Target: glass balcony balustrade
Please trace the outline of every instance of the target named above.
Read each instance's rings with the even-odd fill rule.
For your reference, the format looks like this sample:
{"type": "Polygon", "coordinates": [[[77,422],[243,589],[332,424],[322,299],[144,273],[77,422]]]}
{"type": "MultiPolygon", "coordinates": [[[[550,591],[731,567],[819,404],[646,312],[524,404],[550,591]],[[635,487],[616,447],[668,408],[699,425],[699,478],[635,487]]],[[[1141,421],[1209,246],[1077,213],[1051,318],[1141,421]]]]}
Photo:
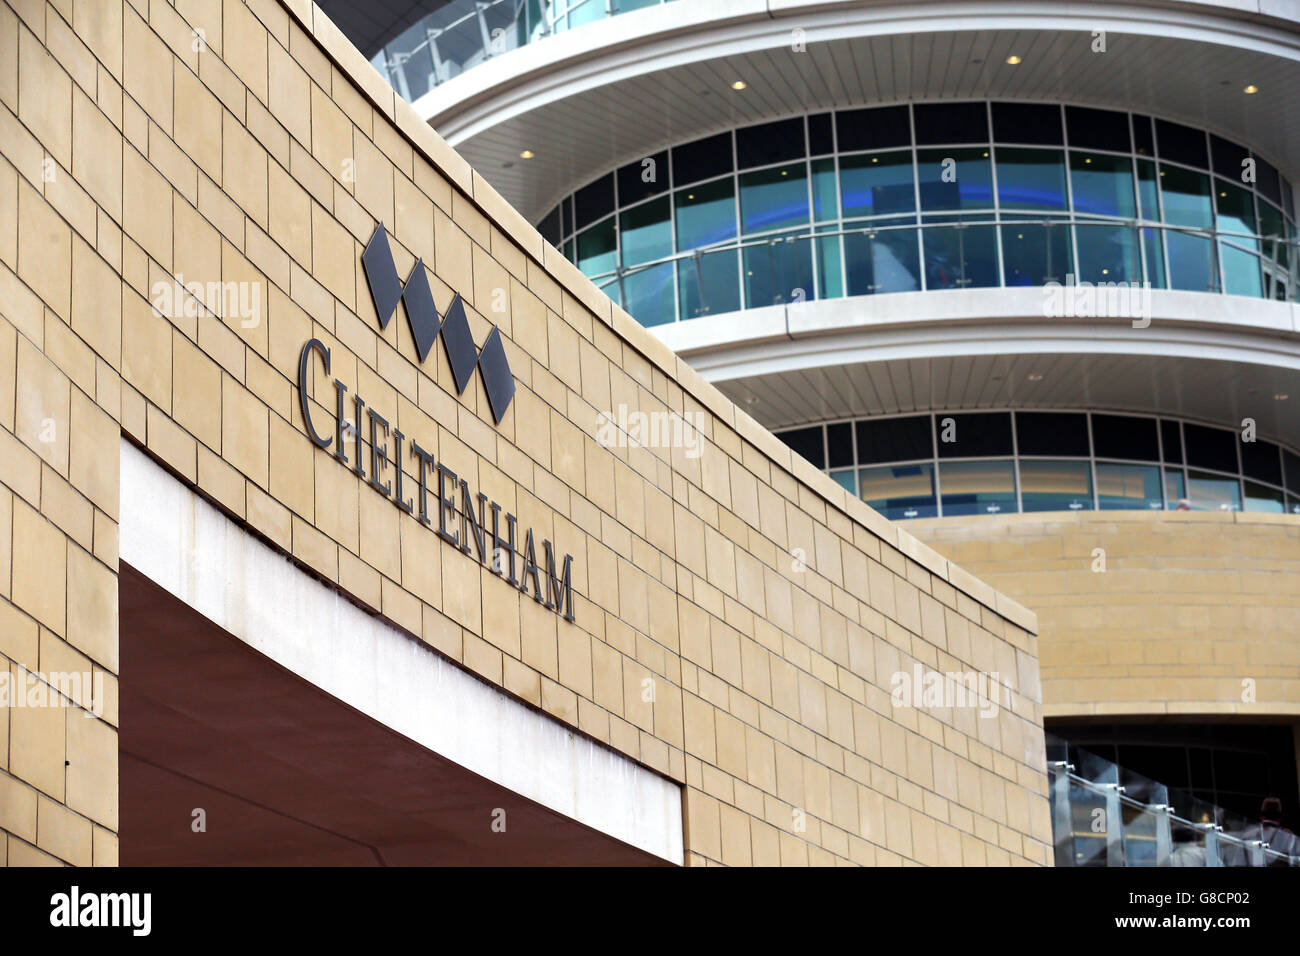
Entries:
{"type": "Polygon", "coordinates": [[[565,30],[669,0],[492,0],[453,0],[419,20],[388,43],[370,61],[406,101],[413,102],[435,87],[490,59],[565,30]]]}
{"type": "Polygon", "coordinates": [[[1046,735],[1050,809],[1056,867],[1124,866],[1201,867],[1300,866],[1300,856],[1281,851],[1268,841],[1292,843],[1285,833],[1154,781],[1050,734],[1046,735]]]}

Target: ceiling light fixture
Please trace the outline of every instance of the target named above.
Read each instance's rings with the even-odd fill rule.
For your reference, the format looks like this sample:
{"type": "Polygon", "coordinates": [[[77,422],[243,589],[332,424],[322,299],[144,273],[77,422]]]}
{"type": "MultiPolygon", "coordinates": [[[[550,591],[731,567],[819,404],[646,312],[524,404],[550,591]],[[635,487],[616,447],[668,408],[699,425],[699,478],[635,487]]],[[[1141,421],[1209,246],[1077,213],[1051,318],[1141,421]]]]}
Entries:
{"type": "Polygon", "coordinates": [[[1029,373],[1028,378],[1031,381],[1041,381],[1043,377],[1041,373],[1029,373]]]}
{"type": "Polygon", "coordinates": [[[1279,401],[1286,400],[1290,397],[1287,393],[1276,393],[1273,397],[1274,399],[1279,401]]]}
{"type": "Polygon", "coordinates": [[[733,90],[739,91],[743,90],[747,88],[747,83],[742,80],[737,80],[730,85],[733,90]]]}
{"type": "Polygon", "coordinates": [[[520,154],[520,157],[526,160],[534,158],[535,155],[533,151],[528,149],[524,149],[520,154]]]}
{"type": "Polygon", "coordinates": [[[1007,56],[1006,63],[1010,65],[1019,65],[1022,61],[1020,57],[1016,55],[1007,56]]]}
{"type": "Polygon", "coordinates": [[[1254,94],[1258,92],[1258,87],[1252,84],[1245,86],[1243,92],[1246,94],[1254,94]]]}

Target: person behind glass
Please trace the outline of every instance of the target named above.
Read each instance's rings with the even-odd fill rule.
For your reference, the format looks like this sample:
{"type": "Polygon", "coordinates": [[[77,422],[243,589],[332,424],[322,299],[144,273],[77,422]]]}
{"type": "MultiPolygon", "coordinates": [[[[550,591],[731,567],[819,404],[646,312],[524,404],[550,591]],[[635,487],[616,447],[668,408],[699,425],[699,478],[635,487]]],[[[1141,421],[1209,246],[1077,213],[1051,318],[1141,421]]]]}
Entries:
{"type": "Polygon", "coordinates": [[[1176,510],[1181,511],[1190,511],[1191,507],[1190,500],[1186,498],[1180,498],[1177,503],[1176,510]]]}
{"type": "MultiPolygon", "coordinates": [[[[1281,801],[1276,797],[1269,796],[1263,800],[1260,810],[1260,822],[1247,827],[1242,836],[1247,841],[1259,840],[1268,845],[1269,849],[1277,853],[1284,854],[1294,859],[1300,855],[1300,838],[1281,824],[1281,801]]],[[[1288,861],[1277,858],[1271,858],[1267,865],[1274,866],[1288,866],[1288,861]]]]}

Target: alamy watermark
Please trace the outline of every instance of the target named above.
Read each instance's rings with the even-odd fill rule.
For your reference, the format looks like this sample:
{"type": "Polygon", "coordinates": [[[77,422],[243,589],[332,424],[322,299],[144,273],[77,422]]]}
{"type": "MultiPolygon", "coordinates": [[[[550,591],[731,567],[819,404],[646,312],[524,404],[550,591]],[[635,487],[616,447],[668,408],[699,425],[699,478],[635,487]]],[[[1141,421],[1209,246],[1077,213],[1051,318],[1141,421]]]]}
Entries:
{"type": "Polygon", "coordinates": [[[70,672],[54,671],[46,673],[30,671],[16,664],[17,673],[7,670],[0,672],[0,707],[31,708],[83,706],[87,717],[102,717],[104,712],[104,672],[70,672]]]}
{"type": "Polygon", "coordinates": [[[1142,329],[1150,325],[1152,316],[1151,285],[1147,282],[1099,282],[1079,281],[1074,274],[1067,274],[1065,284],[1053,280],[1043,286],[1045,316],[1051,318],[1122,318],[1132,320],[1132,327],[1142,329]]]}
{"type": "Polygon", "coordinates": [[[688,412],[681,414],[668,411],[651,411],[630,410],[627,405],[621,404],[612,412],[600,412],[597,416],[596,441],[604,448],[624,448],[634,445],[650,448],[681,448],[689,459],[699,458],[703,452],[703,428],[706,420],[703,412],[688,412]]]}
{"type": "Polygon", "coordinates": [[[980,717],[991,717],[997,715],[1000,700],[1010,706],[1010,687],[1002,682],[998,673],[970,671],[942,672],[923,667],[917,662],[910,671],[896,671],[891,678],[891,700],[897,708],[937,708],[941,709],[964,708],[978,709],[980,717]]]}
{"type": "Polygon", "coordinates": [[[209,308],[228,320],[239,320],[241,327],[246,329],[259,327],[261,319],[262,296],[260,283],[248,281],[212,281],[205,283],[197,281],[186,282],[182,275],[178,274],[171,280],[159,280],[151,286],[151,306],[164,316],[172,320],[183,317],[196,318],[204,307],[209,308]]]}

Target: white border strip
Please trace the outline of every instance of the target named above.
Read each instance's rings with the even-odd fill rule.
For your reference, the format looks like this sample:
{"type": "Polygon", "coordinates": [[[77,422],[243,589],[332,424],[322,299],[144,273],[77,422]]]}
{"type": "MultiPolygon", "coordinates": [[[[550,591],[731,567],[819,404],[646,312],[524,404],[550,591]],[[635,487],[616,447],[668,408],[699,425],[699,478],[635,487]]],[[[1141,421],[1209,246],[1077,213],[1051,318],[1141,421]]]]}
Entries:
{"type": "Polygon", "coordinates": [[[483,683],[378,618],[366,613],[233,523],[124,439],[121,446],[120,558],[210,620],[265,656],[354,708],[442,756],[525,797],[617,839],[678,865],[684,861],[680,787],[612,750],[595,743],[483,683]]]}

